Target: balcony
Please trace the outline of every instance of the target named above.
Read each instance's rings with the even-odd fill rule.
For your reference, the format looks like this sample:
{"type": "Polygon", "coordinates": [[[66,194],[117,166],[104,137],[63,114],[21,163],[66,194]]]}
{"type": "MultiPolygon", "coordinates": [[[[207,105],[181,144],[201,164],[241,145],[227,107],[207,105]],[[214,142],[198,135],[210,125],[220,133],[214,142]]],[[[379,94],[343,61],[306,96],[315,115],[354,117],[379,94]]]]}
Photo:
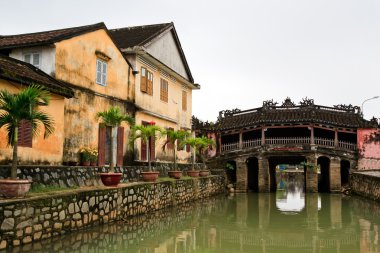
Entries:
{"type": "MultiPolygon", "coordinates": [[[[265,138],[265,145],[287,145],[291,144],[298,145],[308,145],[312,144],[310,137],[274,137],[270,138],[265,138]]],[[[334,138],[333,139],[314,137],[314,143],[316,146],[345,149],[353,151],[357,151],[357,145],[358,144],[344,141],[338,141],[336,147],[334,138]]],[[[221,147],[221,152],[224,153],[228,152],[248,149],[262,146],[262,141],[259,137],[259,139],[246,140],[242,142],[241,147],[239,142],[230,143],[222,144],[221,147]]]]}

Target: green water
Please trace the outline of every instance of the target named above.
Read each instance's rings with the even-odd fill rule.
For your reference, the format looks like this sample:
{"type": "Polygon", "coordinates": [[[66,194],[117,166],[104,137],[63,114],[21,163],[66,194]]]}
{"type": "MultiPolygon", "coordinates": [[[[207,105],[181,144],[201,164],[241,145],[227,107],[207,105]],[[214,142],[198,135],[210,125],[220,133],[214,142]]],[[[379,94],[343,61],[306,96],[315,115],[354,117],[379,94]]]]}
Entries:
{"type": "Polygon", "coordinates": [[[337,194],[303,194],[303,183],[291,178],[279,183],[278,192],[269,194],[239,194],[232,196],[222,196],[175,208],[163,210],[159,212],[116,223],[104,225],[83,231],[72,233],[16,248],[12,252],[57,252],[61,253],[72,252],[86,252],[100,253],[105,252],[152,253],[228,253],[238,252],[287,253],[306,252],[319,253],[332,252],[337,253],[362,252],[380,252],[379,240],[380,208],[379,203],[356,197],[337,194]]]}

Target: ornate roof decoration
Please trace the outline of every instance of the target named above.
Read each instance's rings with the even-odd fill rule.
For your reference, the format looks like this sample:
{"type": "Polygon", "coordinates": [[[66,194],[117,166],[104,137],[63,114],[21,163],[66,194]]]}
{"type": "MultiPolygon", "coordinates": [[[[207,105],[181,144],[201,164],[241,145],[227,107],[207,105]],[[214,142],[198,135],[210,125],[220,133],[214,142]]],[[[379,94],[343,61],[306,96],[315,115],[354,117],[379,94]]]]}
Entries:
{"type": "Polygon", "coordinates": [[[314,100],[306,97],[297,105],[292,102],[290,98],[285,99],[281,106],[276,105],[279,103],[273,101],[273,99],[264,101],[262,107],[246,110],[240,110],[238,109],[221,111],[216,124],[218,130],[226,130],[250,127],[257,127],[262,125],[283,124],[320,124],[334,127],[355,128],[379,127],[379,124],[376,119],[370,121],[364,119],[360,111],[360,107],[351,105],[339,105],[331,107],[314,104],[314,100]]]}
{"type": "Polygon", "coordinates": [[[263,101],[263,104],[262,109],[267,110],[267,109],[271,109],[275,108],[278,103],[279,102],[274,102],[272,98],[271,100],[269,100],[263,101]]]}
{"type": "Polygon", "coordinates": [[[295,103],[293,103],[289,97],[287,97],[282,104],[281,107],[292,107],[296,106],[295,103]]]}
{"type": "Polygon", "coordinates": [[[314,99],[309,99],[306,97],[302,99],[303,100],[298,103],[302,106],[314,106],[314,99]]]}
{"type": "Polygon", "coordinates": [[[343,104],[338,104],[340,105],[334,105],[334,108],[336,108],[351,112],[356,113],[360,113],[361,111],[360,107],[358,106],[354,106],[351,104],[347,105],[343,104]]]}

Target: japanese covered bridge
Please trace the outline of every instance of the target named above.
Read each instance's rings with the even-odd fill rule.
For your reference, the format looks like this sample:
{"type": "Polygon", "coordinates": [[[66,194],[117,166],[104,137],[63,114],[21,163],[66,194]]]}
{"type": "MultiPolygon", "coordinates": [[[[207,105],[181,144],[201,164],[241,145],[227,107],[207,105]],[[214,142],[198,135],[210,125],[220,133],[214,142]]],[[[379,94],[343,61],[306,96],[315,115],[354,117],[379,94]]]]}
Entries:
{"type": "Polygon", "coordinates": [[[236,190],[240,192],[252,191],[267,192],[276,190],[276,166],[282,164],[290,164],[294,165],[305,164],[300,169],[304,171],[305,179],[305,189],[310,192],[322,191],[333,192],[341,191],[342,186],[348,183],[350,170],[357,169],[359,154],[359,143],[361,132],[370,129],[378,129],[379,125],[376,120],[367,121],[363,118],[359,107],[350,105],[341,105],[330,107],[315,105],[314,100],[305,98],[298,106],[288,98],[279,106],[272,100],[263,102],[263,107],[242,111],[238,109],[233,110],[221,111],[216,125],[201,122],[195,119],[193,125],[198,134],[207,134],[216,140],[216,149],[209,151],[208,166],[213,167],[226,167],[227,163],[231,165],[232,177],[236,184],[236,190]]]}

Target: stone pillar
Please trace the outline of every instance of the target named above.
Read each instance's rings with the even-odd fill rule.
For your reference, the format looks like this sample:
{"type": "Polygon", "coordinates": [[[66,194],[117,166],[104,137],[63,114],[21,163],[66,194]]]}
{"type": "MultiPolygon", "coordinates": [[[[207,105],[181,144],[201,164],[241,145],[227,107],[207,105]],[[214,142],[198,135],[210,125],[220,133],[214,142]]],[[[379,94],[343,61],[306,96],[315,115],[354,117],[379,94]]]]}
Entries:
{"type": "Polygon", "coordinates": [[[261,192],[270,192],[270,184],[269,179],[270,181],[269,174],[269,162],[267,158],[263,157],[259,157],[258,160],[259,169],[258,174],[258,191],[261,192]]]}
{"type": "Polygon", "coordinates": [[[239,136],[239,150],[242,150],[243,148],[243,133],[244,132],[240,131],[239,136]]]}
{"type": "MultiPolygon", "coordinates": [[[[305,173],[306,173],[305,177],[306,183],[305,181],[306,187],[305,192],[318,192],[318,178],[317,169],[316,167],[314,168],[306,168],[305,173]]],[[[315,166],[317,166],[317,160],[314,154],[313,156],[311,156],[307,157],[307,163],[312,164],[315,166]]]]}
{"type": "Polygon", "coordinates": [[[340,192],[341,190],[341,183],[340,164],[340,159],[337,157],[332,157],[330,161],[329,175],[330,187],[330,192],[340,192]]]}
{"type": "Polygon", "coordinates": [[[247,166],[246,159],[242,158],[239,158],[235,160],[236,164],[236,192],[247,192],[247,187],[248,189],[247,182],[247,166]]]}
{"type": "Polygon", "coordinates": [[[331,228],[334,229],[341,229],[342,227],[342,196],[339,194],[331,194],[330,197],[330,206],[331,206],[330,210],[331,224],[331,228]]]}
{"type": "Polygon", "coordinates": [[[317,229],[318,227],[318,194],[316,193],[308,193],[310,194],[305,194],[305,202],[307,217],[307,224],[308,228],[313,229],[317,229]]]}

